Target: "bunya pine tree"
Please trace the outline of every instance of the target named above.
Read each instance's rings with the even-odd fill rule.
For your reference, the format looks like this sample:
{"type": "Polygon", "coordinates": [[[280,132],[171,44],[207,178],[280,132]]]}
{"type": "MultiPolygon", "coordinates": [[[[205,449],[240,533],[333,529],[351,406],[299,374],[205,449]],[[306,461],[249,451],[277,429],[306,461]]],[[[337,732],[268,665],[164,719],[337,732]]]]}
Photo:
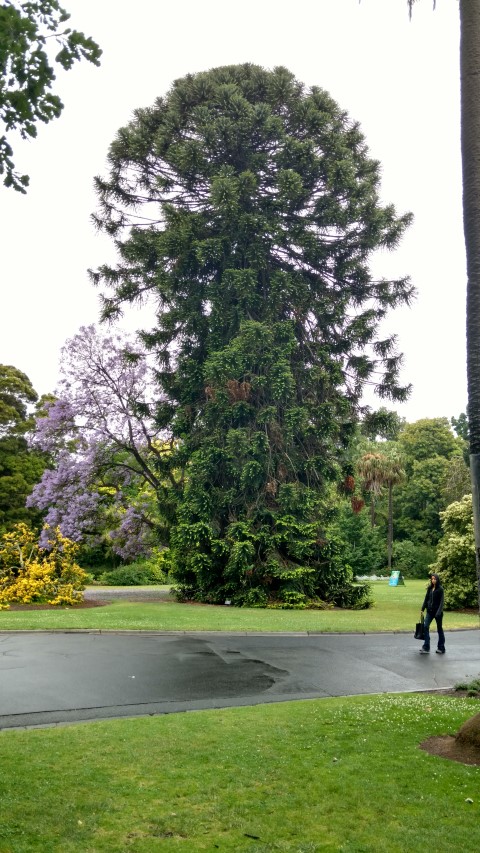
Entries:
{"type": "Polygon", "coordinates": [[[132,121],[118,133],[109,151],[110,175],[96,180],[100,204],[96,224],[115,239],[120,261],[92,272],[93,282],[104,285],[103,317],[116,318],[127,304],[151,297],[157,308],[157,325],[142,337],[158,358],[157,425],[176,443],[169,464],[185,472],[185,483],[171,535],[172,558],[180,595],[215,602],[304,606],[319,599],[347,605],[364,600],[336,543],[325,538],[324,494],[329,483],[339,478],[342,455],[354,427],[365,382],[374,383],[380,397],[403,401],[409,390],[399,384],[400,359],[393,337],[380,338],[377,327],[389,309],[408,302],[413,292],[408,279],[376,280],[368,267],[373,251],[395,248],[410,220],[379,200],[379,163],[370,158],[361,130],[321,87],[308,89],[283,67],[270,71],[248,64],[218,68],[176,81],[167,96],[136,112],[132,121]]]}

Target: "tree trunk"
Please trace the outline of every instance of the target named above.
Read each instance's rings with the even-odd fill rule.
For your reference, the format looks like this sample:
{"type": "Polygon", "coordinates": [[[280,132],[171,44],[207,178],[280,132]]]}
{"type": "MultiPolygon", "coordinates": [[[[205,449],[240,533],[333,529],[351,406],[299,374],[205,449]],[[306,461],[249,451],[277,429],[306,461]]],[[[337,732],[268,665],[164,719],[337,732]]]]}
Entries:
{"type": "Polygon", "coordinates": [[[465,746],[474,747],[475,749],[480,751],[480,713],[478,713],[463,724],[455,736],[457,743],[465,746]]]}
{"type": "Polygon", "coordinates": [[[467,362],[468,408],[470,451],[470,465],[472,484],[477,576],[480,614],[480,0],[460,0],[460,18],[461,30],[460,53],[461,99],[461,140],[463,191],[463,213],[467,274],[467,362]]]}
{"type": "Polygon", "coordinates": [[[393,535],[393,483],[389,481],[388,488],[388,542],[387,546],[388,554],[388,570],[391,574],[392,566],[392,557],[393,535]]]}

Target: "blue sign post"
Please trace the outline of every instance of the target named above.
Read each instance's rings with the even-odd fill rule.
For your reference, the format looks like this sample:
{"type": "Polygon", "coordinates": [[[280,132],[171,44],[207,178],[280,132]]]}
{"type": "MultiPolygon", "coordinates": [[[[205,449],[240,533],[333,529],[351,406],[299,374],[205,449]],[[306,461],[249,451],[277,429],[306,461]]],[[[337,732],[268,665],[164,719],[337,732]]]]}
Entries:
{"type": "Polygon", "coordinates": [[[392,571],[389,580],[389,586],[405,585],[404,579],[400,571],[392,571]]]}

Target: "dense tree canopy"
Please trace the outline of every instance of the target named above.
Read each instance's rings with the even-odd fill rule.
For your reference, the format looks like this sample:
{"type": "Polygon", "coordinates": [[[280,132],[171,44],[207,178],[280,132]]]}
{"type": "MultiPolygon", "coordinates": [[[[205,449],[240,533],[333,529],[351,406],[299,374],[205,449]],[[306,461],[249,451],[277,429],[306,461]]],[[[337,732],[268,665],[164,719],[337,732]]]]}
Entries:
{"type": "Polygon", "coordinates": [[[104,297],[104,318],[116,317],[126,303],[152,296],[158,307],[157,327],[143,337],[157,355],[160,398],[156,419],[177,444],[170,464],[188,468],[188,477],[172,539],[176,575],[184,592],[207,600],[303,599],[317,596],[335,598],[335,589],[348,587],[348,570],[332,570],[332,557],[322,533],[322,490],[339,475],[339,462],[352,430],[364,384],[373,382],[380,396],[404,400],[409,390],[398,383],[400,360],[393,338],[378,338],[378,325],[389,309],[409,301],[412,291],[408,280],[374,280],[368,265],[373,250],[395,248],[410,219],[378,201],[379,164],[369,158],[362,132],[321,88],[307,89],[282,67],[269,72],[252,65],[221,67],[176,81],[170,93],[149,108],[138,110],[131,124],[120,130],[109,152],[110,175],[96,181],[101,205],[96,224],[115,238],[121,260],[116,268],[104,266],[92,276],[111,289],[104,297]]]}
{"type": "Polygon", "coordinates": [[[101,51],[93,39],[65,25],[70,16],[57,0],[38,0],[31,2],[16,0],[3,0],[0,4],[0,119],[4,132],[0,136],[0,170],[4,185],[25,193],[29,180],[27,175],[22,175],[15,171],[11,141],[12,132],[18,131],[22,139],[36,137],[38,121],[47,123],[60,115],[63,105],[59,97],[51,92],[52,84],[55,79],[54,63],[65,69],[70,69],[75,61],[84,58],[98,66],[101,51]],[[56,56],[51,56],[49,49],[53,39],[57,46],[56,56]]]}
{"type": "Polygon", "coordinates": [[[462,439],[453,435],[447,418],[424,418],[405,426],[399,436],[399,449],[404,459],[408,479],[397,490],[396,508],[397,516],[395,527],[401,536],[417,542],[436,544],[441,534],[441,525],[440,512],[446,508],[451,494],[457,498],[469,491],[468,471],[463,458],[464,443],[462,439]]]}
{"type": "Polygon", "coordinates": [[[25,504],[26,499],[33,486],[40,478],[45,465],[43,455],[30,449],[27,442],[26,435],[33,426],[33,419],[30,409],[38,397],[28,377],[20,370],[10,365],[0,365],[0,533],[12,527],[16,522],[39,520],[39,514],[26,509],[25,504]]]}
{"type": "Polygon", "coordinates": [[[28,405],[37,401],[38,397],[27,376],[20,370],[10,365],[0,365],[0,436],[7,434],[24,434],[33,422],[27,418],[28,405]]]}

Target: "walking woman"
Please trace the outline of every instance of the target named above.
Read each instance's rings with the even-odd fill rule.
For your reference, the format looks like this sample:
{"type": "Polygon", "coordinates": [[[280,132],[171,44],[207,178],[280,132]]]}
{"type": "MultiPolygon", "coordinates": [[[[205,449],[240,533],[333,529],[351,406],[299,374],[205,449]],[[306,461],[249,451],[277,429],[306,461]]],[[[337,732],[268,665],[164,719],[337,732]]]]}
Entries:
{"type": "Polygon", "coordinates": [[[445,654],[445,637],[442,624],[443,620],[444,591],[437,573],[431,574],[430,583],[427,589],[421,612],[426,609],[426,614],[424,622],[424,643],[420,651],[421,654],[427,654],[430,650],[430,636],[429,629],[431,622],[435,619],[437,627],[438,637],[438,646],[436,650],[437,654],[445,654]]]}

